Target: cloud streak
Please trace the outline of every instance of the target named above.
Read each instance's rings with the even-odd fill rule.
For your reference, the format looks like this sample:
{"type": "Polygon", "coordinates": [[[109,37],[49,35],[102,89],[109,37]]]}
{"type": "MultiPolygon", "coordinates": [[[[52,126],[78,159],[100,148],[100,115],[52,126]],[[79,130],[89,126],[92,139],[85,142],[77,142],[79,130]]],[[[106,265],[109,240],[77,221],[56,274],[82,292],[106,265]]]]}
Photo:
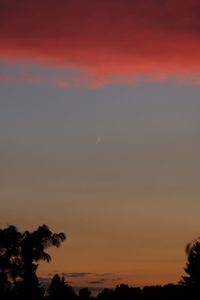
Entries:
{"type": "Polygon", "coordinates": [[[94,273],[85,272],[81,272],[75,273],[77,272],[73,273],[66,273],[64,272],[59,275],[69,278],[82,278],[87,276],[94,275],[94,273]]]}
{"type": "MultiPolygon", "coordinates": [[[[56,2],[52,0],[38,1],[40,0],[30,1],[0,0],[0,36],[1,42],[0,59],[7,59],[16,61],[25,59],[53,66],[76,67],[86,70],[85,77],[79,78],[78,85],[85,81],[88,75],[93,76],[86,84],[94,87],[114,83],[133,83],[137,81],[144,81],[145,76],[140,75],[145,74],[154,80],[166,79],[172,75],[176,77],[183,73],[189,77],[200,73],[200,64],[199,60],[200,44],[199,36],[200,30],[199,20],[200,14],[200,4],[198,0],[172,0],[162,2],[155,0],[125,0],[121,1],[107,0],[84,0],[68,1],[60,0],[56,2]]],[[[68,86],[64,81],[60,79],[60,87],[68,86]]]]}
{"type": "MultiPolygon", "coordinates": [[[[87,286],[91,288],[91,289],[107,287],[113,287],[122,280],[122,277],[117,274],[109,273],[102,273],[82,272],[72,272],[70,273],[66,272],[63,272],[59,273],[60,276],[65,278],[66,282],[74,287],[80,286],[81,287],[87,286]]],[[[41,277],[40,279],[43,284],[48,285],[55,274],[51,273],[49,273],[47,277],[41,277]]]]}
{"type": "Polygon", "coordinates": [[[87,282],[89,283],[87,284],[98,285],[100,284],[101,285],[105,283],[105,282],[109,280],[106,278],[100,278],[98,279],[87,282]]]}

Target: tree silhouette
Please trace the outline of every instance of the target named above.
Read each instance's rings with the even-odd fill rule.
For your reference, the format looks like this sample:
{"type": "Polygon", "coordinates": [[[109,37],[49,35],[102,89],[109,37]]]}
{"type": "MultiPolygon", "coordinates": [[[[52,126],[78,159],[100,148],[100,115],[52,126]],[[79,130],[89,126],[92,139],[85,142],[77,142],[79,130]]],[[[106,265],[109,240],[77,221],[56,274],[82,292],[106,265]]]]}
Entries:
{"type": "Polygon", "coordinates": [[[4,229],[0,229],[0,272],[1,282],[4,281],[4,284],[8,285],[11,281],[11,283],[15,282],[21,270],[20,246],[20,244],[22,240],[22,235],[17,229],[15,226],[11,225],[4,229]]]}
{"type": "Polygon", "coordinates": [[[41,260],[49,262],[51,260],[51,256],[44,250],[52,246],[59,247],[66,238],[65,233],[54,233],[49,229],[47,225],[43,225],[38,227],[38,229],[32,232],[27,231],[20,233],[15,226],[9,226],[6,228],[0,230],[0,271],[1,279],[4,280],[4,284],[15,284],[17,292],[24,297],[31,299],[40,299],[43,293],[43,289],[39,285],[38,279],[36,273],[38,266],[37,262],[41,260]]]}
{"type": "Polygon", "coordinates": [[[49,298],[52,300],[66,300],[64,299],[73,300],[77,298],[77,297],[71,286],[69,286],[65,281],[63,276],[62,278],[57,274],[53,277],[48,290],[49,294],[49,298]]]}
{"type": "Polygon", "coordinates": [[[112,289],[104,288],[106,289],[104,289],[98,294],[97,299],[100,300],[112,300],[113,298],[113,294],[114,294],[112,289]]]}
{"type": "Polygon", "coordinates": [[[81,288],[79,291],[79,298],[82,300],[89,300],[91,296],[91,291],[87,288],[81,288]]]}
{"type": "Polygon", "coordinates": [[[187,256],[187,261],[186,268],[184,269],[187,275],[188,276],[183,276],[182,279],[181,283],[184,285],[200,289],[200,238],[197,238],[197,239],[187,245],[186,250],[187,256]]]}
{"type": "Polygon", "coordinates": [[[0,300],[79,300],[89,300],[93,299],[102,300],[151,300],[162,299],[169,300],[176,299],[189,300],[187,299],[195,300],[200,299],[200,237],[187,245],[186,249],[187,257],[187,261],[185,269],[186,274],[178,284],[168,284],[164,286],[146,286],[142,288],[138,287],[130,287],[125,284],[117,285],[115,289],[103,289],[96,297],[92,297],[90,290],[87,288],[81,288],[78,296],[74,291],[71,286],[66,283],[64,279],[57,274],[53,277],[48,290],[48,295],[44,295],[44,290],[41,286],[36,273],[38,268],[39,261],[44,261],[48,262],[52,259],[47,250],[51,246],[59,247],[66,238],[65,233],[53,233],[47,225],[40,226],[34,231],[27,231],[21,232],[14,226],[12,225],[0,230],[0,300]]]}
{"type": "Polygon", "coordinates": [[[32,232],[26,231],[23,233],[22,240],[20,245],[21,249],[21,256],[24,266],[24,272],[23,276],[26,276],[26,274],[31,274],[35,273],[38,266],[38,265],[34,263],[37,262],[41,260],[45,261],[50,262],[51,258],[51,257],[46,251],[45,253],[45,249],[50,247],[53,246],[59,247],[61,244],[66,238],[65,234],[63,233],[56,234],[51,232],[47,225],[43,225],[38,227],[38,229],[32,232]]]}

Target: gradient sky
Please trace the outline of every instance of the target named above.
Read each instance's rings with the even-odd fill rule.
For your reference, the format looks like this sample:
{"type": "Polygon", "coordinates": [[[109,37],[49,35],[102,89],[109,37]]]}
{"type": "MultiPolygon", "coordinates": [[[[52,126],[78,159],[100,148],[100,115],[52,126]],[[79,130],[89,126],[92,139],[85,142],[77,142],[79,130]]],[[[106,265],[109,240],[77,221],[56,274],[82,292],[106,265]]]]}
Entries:
{"type": "Polygon", "coordinates": [[[184,251],[185,245],[200,234],[199,203],[200,189],[199,185],[200,171],[199,155],[200,151],[200,66],[199,55],[200,51],[199,32],[200,3],[196,0],[185,1],[129,0],[92,0],[28,1],[0,0],[0,194],[0,225],[15,224],[21,229],[32,229],[44,223],[49,225],[52,230],[65,232],[68,238],[61,248],[51,250],[53,261],[49,264],[41,263],[39,275],[46,278],[57,272],[65,274],[67,280],[74,285],[84,285],[92,287],[114,286],[121,281],[132,285],[159,284],[178,281],[183,274],[186,258],[184,251]]]}

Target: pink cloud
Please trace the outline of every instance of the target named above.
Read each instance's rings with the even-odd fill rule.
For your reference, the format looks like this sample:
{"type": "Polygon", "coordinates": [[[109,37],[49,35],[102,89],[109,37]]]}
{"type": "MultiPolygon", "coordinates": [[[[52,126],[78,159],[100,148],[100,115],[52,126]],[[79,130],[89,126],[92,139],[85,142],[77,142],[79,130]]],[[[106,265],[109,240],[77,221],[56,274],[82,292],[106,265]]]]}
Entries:
{"type": "MultiPolygon", "coordinates": [[[[30,1],[0,0],[0,38],[1,42],[0,53],[0,59],[19,60],[26,59],[53,66],[72,67],[84,68],[89,76],[93,76],[92,86],[113,83],[131,83],[143,78],[139,74],[151,74],[153,80],[170,77],[172,73],[175,77],[181,74],[200,74],[200,69],[199,55],[200,51],[200,42],[199,38],[200,28],[199,22],[200,12],[200,4],[198,0],[167,0],[162,2],[155,0],[123,0],[118,1],[110,0],[72,0],[66,1],[62,0],[56,1],[50,0],[38,1],[40,0],[30,1]],[[118,78],[112,79],[117,74],[121,74],[118,78]]],[[[58,78],[58,86],[67,86],[66,82],[58,78]]],[[[84,76],[76,80],[76,84],[87,81],[84,76]]]]}

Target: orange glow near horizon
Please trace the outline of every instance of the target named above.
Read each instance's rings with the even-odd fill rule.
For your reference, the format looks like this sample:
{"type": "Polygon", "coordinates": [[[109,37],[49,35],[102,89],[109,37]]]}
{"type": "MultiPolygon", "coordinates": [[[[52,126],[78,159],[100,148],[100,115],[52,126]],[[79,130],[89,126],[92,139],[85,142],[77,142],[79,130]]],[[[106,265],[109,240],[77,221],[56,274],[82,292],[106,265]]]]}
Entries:
{"type": "Polygon", "coordinates": [[[200,187],[199,183],[200,167],[200,117],[200,58],[200,0],[194,0],[41,0],[0,0],[0,194],[0,225],[13,224],[22,229],[32,230],[43,224],[47,224],[53,232],[65,232],[68,238],[60,249],[50,249],[53,261],[49,264],[41,263],[38,274],[42,277],[52,277],[48,274],[65,273],[67,280],[75,285],[112,287],[122,282],[135,286],[151,284],[177,283],[183,274],[186,261],[185,246],[190,240],[199,236],[200,187]]]}

